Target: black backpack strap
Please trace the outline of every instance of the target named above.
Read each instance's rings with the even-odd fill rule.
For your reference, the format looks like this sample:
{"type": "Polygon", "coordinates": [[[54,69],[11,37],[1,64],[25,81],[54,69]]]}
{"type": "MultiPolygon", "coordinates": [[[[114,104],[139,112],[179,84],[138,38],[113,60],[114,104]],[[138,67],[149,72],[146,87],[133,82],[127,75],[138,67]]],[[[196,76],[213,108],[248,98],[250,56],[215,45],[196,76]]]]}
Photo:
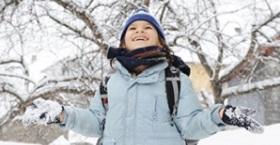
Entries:
{"type": "MultiPolygon", "coordinates": [[[[180,79],[180,69],[176,67],[172,66],[170,66],[165,69],[166,81],[166,87],[167,99],[169,108],[172,121],[173,121],[174,117],[176,116],[178,104],[180,93],[181,84],[180,79]]],[[[185,139],[185,145],[196,145],[198,144],[198,140],[189,140],[185,139]]],[[[189,73],[185,75],[188,75],[189,77],[189,73]]],[[[173,122],[170,124],[173,125],[173,122]]],[[[175,125],[177,128],[176,124],[175,125]]]]}
{"type": "Polygon", "coordinates": [[[108,94],[107,89],[107,84],[110,78],[109,76],[106,76],[104,80],[101,82],[99,87],[101,98],[102,103],[104,108],[107,113],[108,110],[108,97],[107,92],[108,94]]]}
{"type": "Polygon", "coordinates": [[[166,81],[166,91],[168,104],[170,112],[170,114],[172,118],[176,115],[177,111],[177,107],[180,93],[180,70],[177,68],[173,66],[170,66],[165,69],[166,81]]]}
{"type": "MultiPolygon", "coordinates": [[[[104,108],[105,109],[105,113],[107,113],[108,109],[108,97],[107,84],[110,78],[110,76],[106,76],[105,79],[103,79],[99,86],[99,89],[101,97],[101,101],[104,108]]],[[[98,138],[96,145],[102,145],[103,133],[102,133],[101,137],[98,138]]],[[[105,119],[102,123],[102,128],[104,132],[105,126],[105,124],[106,120],[105,119]]]]}

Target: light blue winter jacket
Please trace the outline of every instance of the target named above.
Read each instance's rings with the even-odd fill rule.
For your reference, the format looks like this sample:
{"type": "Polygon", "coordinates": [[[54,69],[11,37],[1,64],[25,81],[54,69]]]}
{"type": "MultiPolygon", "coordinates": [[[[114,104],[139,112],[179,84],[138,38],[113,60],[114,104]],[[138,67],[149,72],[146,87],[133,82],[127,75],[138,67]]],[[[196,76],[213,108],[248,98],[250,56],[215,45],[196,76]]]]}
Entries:
{"type": "Polygon", "coordinates": [[[133,76],[121,65],[117,62],[117,70],[111,77],[108,83],[108,89],[109,109],[106,115],[104,108],[102,105],[99,92],[98,91],[91,101],[88,109],[84,109],[69,107],[65,107],[65,128],[69,129],[87,136],[93,136],[98,137],[102,135],[102,123],[106,117],[105,131],[104,132],[103,145],[184,145],[184,139],[201,139],[213,134],[224,127],[219,127],[222,122],[218,112],[221,106],[222,105],[215,105],[207,110],[203,110],[193,89],[190,79],[183,73],[180,74],[181,84],[181,89],[177,115],[174,119],[175,126],[172,124],[167,101],[165,89],[165,75],[164,70],[167,66],[167,63],[162,63],[147,69],[137,76],[133,76]]]}

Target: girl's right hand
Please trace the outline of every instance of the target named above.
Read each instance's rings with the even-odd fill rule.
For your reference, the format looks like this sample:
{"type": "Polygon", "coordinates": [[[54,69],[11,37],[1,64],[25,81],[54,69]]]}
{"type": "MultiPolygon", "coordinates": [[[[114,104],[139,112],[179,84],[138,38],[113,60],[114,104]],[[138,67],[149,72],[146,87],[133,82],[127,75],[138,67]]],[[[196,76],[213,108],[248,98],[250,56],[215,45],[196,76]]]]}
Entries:
{"type": "Polygon", "coordinates": [[[56,102],[51,100],[45,100],[41,98],[38,98],[32,102],[32,105],[27,107],[25,112],[23,116],[21,118],[22,121],[25,126],[34,125],[46,125],[54,123],[60,123],[64,121],[64,110],[63,106],[56,102]]]}

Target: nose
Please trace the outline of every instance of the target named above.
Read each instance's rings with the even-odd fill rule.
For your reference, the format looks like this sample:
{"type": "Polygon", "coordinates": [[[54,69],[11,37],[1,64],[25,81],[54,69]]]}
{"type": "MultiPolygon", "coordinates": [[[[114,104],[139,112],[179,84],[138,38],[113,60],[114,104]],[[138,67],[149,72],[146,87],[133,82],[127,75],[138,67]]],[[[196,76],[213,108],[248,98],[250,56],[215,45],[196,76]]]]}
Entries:
{"type": "Polygon", "coordinates": [[[144,29],[143,29],[140,28],[136,30],[136,33],[144,33],[144,29]]]}

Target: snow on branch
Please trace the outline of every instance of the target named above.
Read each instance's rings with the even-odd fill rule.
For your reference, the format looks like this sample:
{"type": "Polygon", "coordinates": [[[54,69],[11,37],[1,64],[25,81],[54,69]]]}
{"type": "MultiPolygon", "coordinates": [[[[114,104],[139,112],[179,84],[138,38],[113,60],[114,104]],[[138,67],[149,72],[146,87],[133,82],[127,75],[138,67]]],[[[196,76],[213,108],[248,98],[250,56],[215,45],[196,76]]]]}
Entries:
{"type": "Polygon", "coordinates": [[[7,83],[0,82],[0,93],[7,93],[15,97],[19,100],[21,101],[19,102],[23,102],[23,100],[21,96],[19,94],[16,89],[14,89],[12,85],[7,83]]]}
{"type": "Polygon", "coordinates": [[[33,90],[31,94],[36,92],[42,88],[43,88],[49,85],[55,85],[59,83],[71,83],[73,81],[79,81],[77,82],[84,80],[90,80],[101,81],[100,79],[92,76],[79,76],[77,77],[67,77],[63,78],[59,77],[60,78],[54,78],[43,81],[36,86],[33,90]]]}
{"type": "Polygon", "coordinates": [[[95,92],[95,90],[89,89],[89,88],[73,86],[61,86],[59,87],[54,87],[50,89],[44,90],[46,91],[41,91],[40,93],[36,92],[37,93],[32,94],[31,98],[33,99],[40,98],[53,97],[57,96],[58,93],[63,93],[61,92],[65,93],[78,94],[80,95],[83,94],[91,96],[94,96],[95,92]]]}
{"type": "Polygon", "coordinates": [[[227,97],[233,95],[239,95],[251,92],[257,90],[262,90],[266,89],[280,86],[280,77],[275,77],[277,78],[267,79],[265,80],[252,83],[245,84],[232,87],[224,89],[223,89],[222,93],[222,97],[226,98],[227,97]]]}
{"type": "Polygon", "coordinates": [[[206,70],[206,71],[211,78],[213,75],[213,71],[210,65],[207,61],[206,56],[208,56],[203,53],[201,52],[203,52],[201,46],[199,42],[193,39],[189,38],[188,39],[188,40],[192,46],[196,48],[197,50],[198,48],[198,51],[197,56],[198,56],[201,63],[206,70]]]}
{"type": "Polygon", "coordinates": [[[262,47],[267,48],[269,47],[270,49],[270,47],[274,48],[275,47],[279,47],[280,49],[280,41],[276,41],[267,43],[261,45],[262,47]]]}
{"type": "Polygon", "coordinates": [[[252,32],[251,33],[251,42],[248,50],[246,55],[239,63],[232,67],[229,71],[225,72],[224,73],[220,75],[220,81],[223,82],[228,81],[235,77],[240,71],[241,70],[249,64],[249,62],[256,56],[254,55],[258,48],[260,48],[261,47],[257,46],[256,39],[257,34],[256,34],[262,27],[267,25],[269,23],[275,20],[275,19],[280,17],[280,11],[273,16],[268,19],[261,24],[253,28],[252,32]]]}
{"type": "Polygon", "coordinates": [[[96,38],[94,42],[100,46],[101,46],[102,49],[106,50],[107,46],[104,42],[104,40],[103,36],[99,30],[97,25],[92,17],[88,11],[87,11],[83,8],[79,6],[73,2],[68,0],[51,0],[53,1],[64,8],[72,13],[79,18],[88,26],[92,33],[95,38],[96,38]]]}
{"type": "Polygon", "coordinates": [[[34,85],[35,85],[35,82],[30,79],[27,77],[18,75],[8,74],[0,73],[0,76],[6,77],[10,77],[15,78],[22,79],[31,83],[34,85]]]}
{"type": "Polygon", "coordinates": [[[0,14],[4,13],[5,10],[8,9],[9,5],[10,6],[16,5],[15,6],[19,4],[19,1],[8,1],[10,2],[5,1],[4,4],[5,5],[1,8],[0,9],[0,14]]]}
{"type": "Polygon", "coordinates": [[[253,32],[257,32],[258,31],[264,26],[265,26],[269,23],[280,17],[280,10],[279,12],[272,16],[264,22],[256,27],[255,28],[253,31],[253,32]]]}
{"type": "Polygon", "coordinates": [[[48,13],[47,14],[49,18],[53,20],[55,22],[67,28],[73,32],[77,34],[81,37],[88,40],[95,42],[96,41],[85,33],[82,32],[82,30],[79,30],[73,26],[72,27],[69,23],[65,23],[60,20],[57,18],[48,13]]]}
{"type": "MultiPolygon", "coordinates": [[[[221,33],[220,34],[221,28],[220,23],[217,17],[214,17],[215,25],[216,32],[215,33],[216,38],[218,42],[218,56],[217,60],[220,64],[222,61],[224,53],[224,49],[222,48],[224,48],[223,37],[221,33]]],[[[221,65],[216,65],[216,66],[213,71],[214,74],[210,76],[214,80],[218,80],[219,76],[219,73],[221,69],[221,65]]],[[[210,1],[210,3],[213,9],[213,14],[216,15],[217,15],[217,9],[215,3],[212,1],[210,1]]]]}

